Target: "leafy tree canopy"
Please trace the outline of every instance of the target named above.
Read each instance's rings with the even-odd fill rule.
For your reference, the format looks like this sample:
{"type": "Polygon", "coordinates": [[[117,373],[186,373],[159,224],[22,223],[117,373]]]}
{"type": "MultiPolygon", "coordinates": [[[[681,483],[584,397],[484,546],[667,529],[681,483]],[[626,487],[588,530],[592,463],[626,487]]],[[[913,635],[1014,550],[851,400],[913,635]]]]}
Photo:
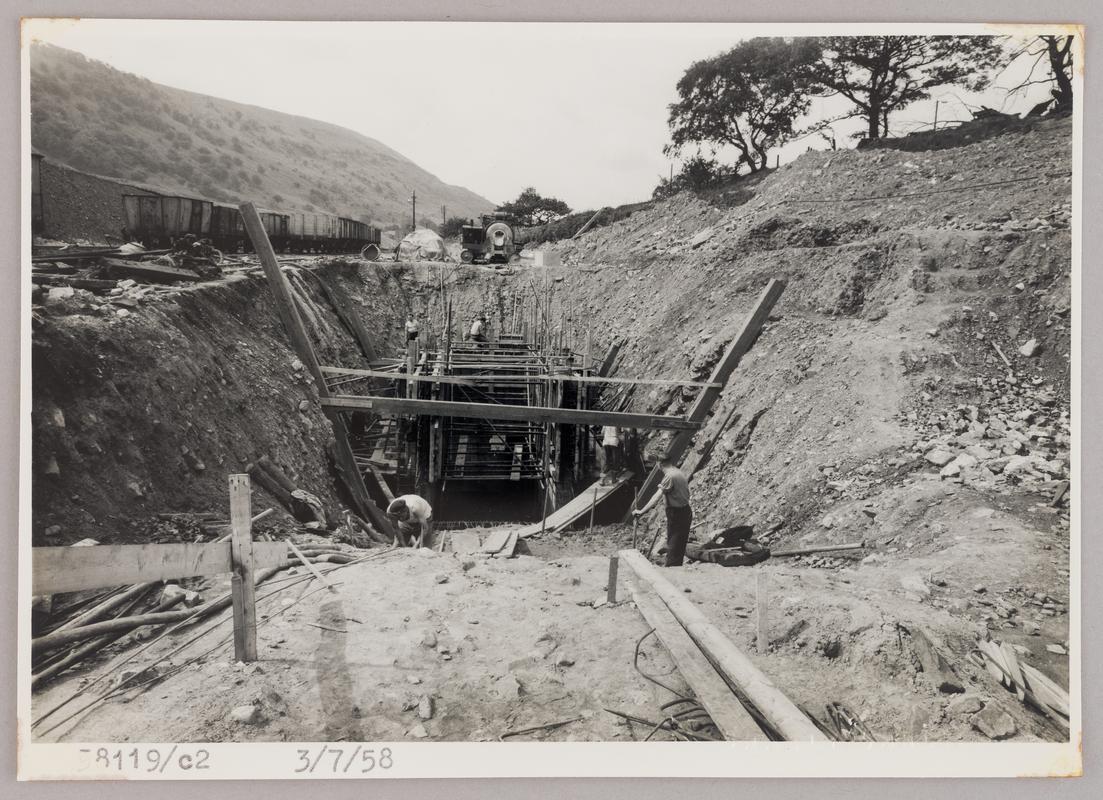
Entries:
{"type": "Polygon", "coordinates": [[[669,155],[688,145],[710,145],[714,151],[725,146],[734,147],[740,154],[738,163],[754,172],[767,166],[767,149],[787,140],[793,133],[794,121],[808,109],[813,86],[813,68],[821,55],[816,40],[807,38],[789,39],[761,37],[749,40],[716,57],[695,62],[677,83],[679,100],[669,107],[669,125],[673,142],[665,149],[669,155]]]}
{"type": "Polygon", "coordinates": [[[821,56],[815,70],[815,78],[824,95],[842,95],[853,103],[854,110],[842,118],[861,117],[867,121],[867,138],[875,139],[887,135],[889,114],[917,101],[929,98],[932,87],[948,85],[959,85],[971,90],[982,90],[990,80],[992,71],[1003,55],[1003,39],[993,36],[840,36],[820,38],[821,56]]]}
{"type": "Polygon", "coordinates": [[[541,196],[532,186],[523,190],[516,200],[502,204],[495,210],[509,213],[519,225],[526,227],[545,224],[570,213],[571,209],[565,202],[557,198],[541,196]]]}

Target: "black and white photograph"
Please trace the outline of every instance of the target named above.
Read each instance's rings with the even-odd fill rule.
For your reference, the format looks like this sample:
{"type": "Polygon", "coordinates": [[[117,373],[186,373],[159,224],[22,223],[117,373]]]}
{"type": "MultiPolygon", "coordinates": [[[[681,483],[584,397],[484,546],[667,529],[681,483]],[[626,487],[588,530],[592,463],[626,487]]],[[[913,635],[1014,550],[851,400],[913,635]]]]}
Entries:
{"type": "Polygon", "coordinates": [[[1080,775],[1079,330],[1083,29],[1074,25],[394,22],[289,22],[88,18],[23,20],[23,349],[19,621],[20,775],[26,779],[681,774],[682,763],[708,775],[1080,775]],[[553,745],[604,755],[585,767],[540,758],[553,745]],[[921,744],[940,757],[906,760],[921,744]]]}

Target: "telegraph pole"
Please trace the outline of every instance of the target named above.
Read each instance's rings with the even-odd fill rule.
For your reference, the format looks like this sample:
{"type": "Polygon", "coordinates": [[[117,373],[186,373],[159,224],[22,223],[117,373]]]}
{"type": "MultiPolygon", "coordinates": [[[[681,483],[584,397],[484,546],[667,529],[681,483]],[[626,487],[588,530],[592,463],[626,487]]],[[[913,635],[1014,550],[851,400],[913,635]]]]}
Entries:
{"type": "Polygon", "coordinates": [[[446,209],[446,205],[442,205],[441,209],[442,221],[442,226],[447,222],[446,209]]]}
{"type": "Polygon", "coordinates": [[[412,205],[412,231],[416,230],[416,190],[413,190],[411,201],[412,205]]]}
{"type": "Polygon", "coordinates": [[[932,129],[937,132],[938,118],[938,109],[940,101],[936,99],[934,107],[934,117],[932,129]]]}

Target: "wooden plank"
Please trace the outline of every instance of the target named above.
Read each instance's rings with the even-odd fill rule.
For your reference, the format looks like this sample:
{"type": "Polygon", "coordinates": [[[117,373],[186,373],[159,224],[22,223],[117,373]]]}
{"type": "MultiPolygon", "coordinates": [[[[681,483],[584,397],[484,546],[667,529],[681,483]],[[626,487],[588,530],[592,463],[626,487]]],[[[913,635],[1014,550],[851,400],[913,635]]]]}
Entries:
{"type": "Polygon", "coordinates": [[[531,374],[527,372],[513,374],[491,373],[486,374],[409,376],[403,373],[378,370],[323,366],[320,368],[324,374],[336,376],[354,376],[380,378],[428,383],[438,383],[471,386],[489,383],[508,385],[512,383],[521,384],[548,381],[571,382],[583,384],[611,384],[675,386],[684,387],[719,388],[721,384],[686,380],[583,376],[563,373],[551,374],[531,374]]]}
{"type": "Polygon", "coordinates": [[[586,232],[598,218],[603,213],[604,209],[597,210],[571,238],[574,239],[586,232]]]}
{"type": "Polygon", "coordinates": [[[374,346],[361,318],[351,306],[351,301],[339,286],[332,286],[318,272],[311,272],[326,298],[337,314],[339,319],[357,342],[363,355],[369,363],[375,360],[377,356],[374,346]]]}
{"type": "Polygon", "coordinates": [[[395,498],[392,491],[377,467],[369,461],[366,465],[367,472],[372,476],[389,505],[395,498]]]}
{"type": "MultiPolygon", "coordinates": [[[[124,545],[100,545],[92,547],[36,547],[32,549],[32,595],[42,595],[220,574],[232,573],[231,547],[228,542],[215,543],[183,543],[124,545]]],[[[286,546],[283,542],[254,543],[254,561],[258,568],[281,567],[288,563],[286,546]]]]}
{"type": "Polygon", "coordinates": [[[617,586],[619,563],[618,556],[614,555],[610,557],[609,563],[606,592],[607,590],[606,602],[614,605],[617,601],[617,586]]]}
{"type": "Polygon", "coordinates": [[[390,418],[384,418],[381,427],[382,434],[377,441],[376,447],[370,459],[378,463],[386,462],[386,445],[391,435],[391,428],[394,421],[390,418]]]}
{"type": "Polygon", "coordinates": [[[680,417],[534,406],[528,406],[372,396],[338,395],[320,399],[322,407],[332,410],[357,410],[399,414],[410,416],[426,415],[491,420],[495,419],[579,425],[615,425],[619,427],[687,431],[697,430],[701,424],[680,417]]]}
{"type": "Polygon", "coordinates": [[[315,566],[289,538],[287,541],[288,546],[304,567],[332,593],[337,593],[337,589],[320,572],[315,566]]]}
{"type": "Polygon", "coordinates": [[[722,384],[687,380],[615,377],[606,377],[553,374],[547,377],[554,381],[563,381],[584,384],[608,384],[648,386],[670,386],[708,388],[721,388],[722,384]]]}
{"type": "MultiPolygon", "coordinates": [[[[698,444],[698,448],[691,449],[682,463],[682,470],[690,481],[700,469],[705,467],[709,461],[719,439],[727,430],[734,419],[738,419],[737,406],[733,406],[719,427],[709,434],[706,442],[698,444]]],[[[702,428],[702,436],[706,432],[707,428],[702,428]]]]}
{"type": "Polygon", "coordinates": [[[237,661],[251,662],[257,660],[254,546],[251,527],[251,489],[248,474],[232,474],[228,477],[230,498],[231,546],[231,557],[233,565],[232,591],[235,655],[237,661]]]}
{"type": "Polygon", "coordinates": [[[864,541],[846,544],[814,546],[787,550],[771,551],[771,558],[791,557],[818,553],[844,551],[858,549],[865,547],[864,541]]]}
{"type": "Polygon", "coordinates": [[[613,365],[625,341],[626,340],[619,339],[611,345],[598,369],[597,374],[598,377],[605,377],[609,375],[612,370],[613,365]]]}
{"type": "MultiPolygon", "coordinates": [[[[602,486],[599,480],[592,486],[582,491],[574,498],[547,517],[546,531],[555,532],[572,524],[590,512],[593,505],[599,504],[619,488],[627,483],[633,477],[631,473],[626,473],[609,485],[602,486]]],[[[522,539],[541,533],[541,523],[535,523],[518,528],[518,534],[522,539]]]]}
{"type": "Polygon", "coordinates": [[[768,624],[768,602],[767,577],[765,573],[757,570],[755,584],[755,611],[756,633],[756,646],[759,654],[767,654],[769,645],[768,624]]]}
{"type": "Polygon", "coordinates": [[[1070,702],[1068,692],[1038,670],[1030,665],[1021,663],[1021,670],[1027,682],[1027,687],[1035,696],[1038,700],[1050,706],[1053,710],[1066,717],[1070,717],[1070,702]]]}
{"type": "Polygon", "coordinates": [[[518,540],[518,536],[516,531],[511,531],[502,547],[492,556],[496,558],[511,558],[514,556],[518,540]]]}
{"type": "Polygon", "coordinates": [[[1026,683],[1015,652],[1012,646],[1008,642],[1003,642],[1000,646],[1001,652],[1004,658],[1004,662],[1007,666],[1013,684],[1012,689],[1016,694],[1020,701],[1025,701],[1025,691],[1026,683]]]}
{"type": "Polygon", "coordinates": [[[725,681],[656,593],[637,578],[629,574],[626,581],[637,607],[669,653],[679,671],[727,741],[767,741],[768,738],[731,690],[725,681]]]}
{"type": "Polygon", "coordinates": [[[924,631],[917,628],[909,631],[922,669],[931,679],[939,690],[944,693],[959,693],[965,691],[964,685],[924,631]]]}
{"type": "MultiPolygon", "coordinates": [[[[718,384],[720,388],[707,388],[697,397],[687,417],[687,421],[702,425],[715,402],[719,398],[724,386],[744,355],[751,349],[771,311],[785,288],[785,281],[772,278],[757,299],[751,313],[715,367],[708,382],[718,384]]],[[[689,450],[694,434],[688,429],[673,436],[666,453],[675,464],[679,464],[689,450]]],[[[661,478],[661,471],[656,464],[640,488],[640,494],[647,503],[657,489],[661,478]]],[[[630,522],[630,510],[623,521],[630,522]]]]}
{"type": "MultiPolygon", "coordinates": [[[[288,284],[256,208],[253,203],[244,203],[239,207],[246,230],[251,240],[273,294],[278,315],[297,355],[312,376],[320,399],[329,398],[329,393],[313,347],[296,307],[288,284]]],[[[394,527],[382,511],[371,500],[349,444],[347,427],[338,409],[322,406],[334,430],[334,457],[339,475],[347,487],[357,509],[365,517],[387,538],[394,538],[394,527]]]]}
{"type": "Polygon", "coordinates": [[[637,550],[622,550],[618,554],[622,563],[630,567],[643,588],[656,593],[697,646],[708,658],[725,680],[739,689],[773,728],[789,741],[827,741],[826,737],[813,722],[756,667],[699,609],[661,575],[637,550]]]}
{"type": "Polygon", "coordinates": [[[490,532],[486,539],[482,542],[481,548],[481,552],[493,554],[498,552],[505,546],[513,532],[508,529],[499,529],[490,532]]]}

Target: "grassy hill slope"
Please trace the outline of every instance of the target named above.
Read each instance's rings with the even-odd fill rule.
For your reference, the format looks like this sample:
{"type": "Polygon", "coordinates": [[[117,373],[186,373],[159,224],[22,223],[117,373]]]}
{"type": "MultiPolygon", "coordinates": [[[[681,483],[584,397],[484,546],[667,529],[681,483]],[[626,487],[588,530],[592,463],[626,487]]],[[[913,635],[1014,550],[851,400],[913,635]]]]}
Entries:
{"type": "Polygon", "coordinates": [[[381,142],[331,124],[163,86],[58,47],[35,44],[31,60],[32,145],[44,156],[90,172],[160,187],[167,191],[230,202],[253,200],[266,207],[334,213],[368,221],[408,224],[410,192],[415,190],[425,209],[437,209],[443,204],[455,215],[472,216],[492,209],[492,202],[462,187],[448,185],[381,142]]]}

